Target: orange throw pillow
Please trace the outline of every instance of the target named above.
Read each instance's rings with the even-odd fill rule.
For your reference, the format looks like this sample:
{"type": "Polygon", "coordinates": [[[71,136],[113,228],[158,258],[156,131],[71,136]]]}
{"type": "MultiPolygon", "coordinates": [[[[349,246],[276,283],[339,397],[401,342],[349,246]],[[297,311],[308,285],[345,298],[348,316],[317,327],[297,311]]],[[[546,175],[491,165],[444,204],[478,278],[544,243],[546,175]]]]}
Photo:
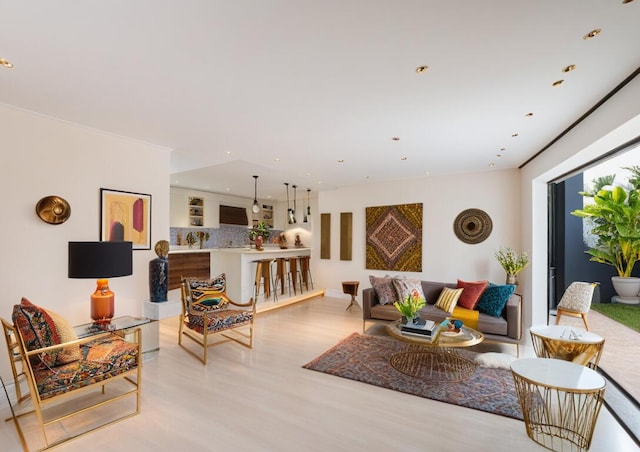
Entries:
{"type": "Polygon", "coordinates": [[[458,301],[457,305],[464,308],[474,310],[482,294],[488,285],[488,281],[480,281],[470,282],[464,281],[457,279],[457,287],[464,289],[458,301]]]}

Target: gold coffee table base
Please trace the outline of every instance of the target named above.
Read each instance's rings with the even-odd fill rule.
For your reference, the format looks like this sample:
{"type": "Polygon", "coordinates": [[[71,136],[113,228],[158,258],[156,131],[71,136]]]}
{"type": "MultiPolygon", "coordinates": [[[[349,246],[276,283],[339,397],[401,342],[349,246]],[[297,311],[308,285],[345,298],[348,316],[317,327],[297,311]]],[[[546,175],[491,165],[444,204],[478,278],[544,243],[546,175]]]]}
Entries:
{"type": "Polygon", "coordinates": [[[433,382],[456,382],[463,381],[471,377],[475,371],[477,367],[476,363],[459,355],[456,350],[452,348],[440,347],[429,348],[418,345],[410,345],[406,351],[394,354],[390,358],[390,363],[392,367],[402,373],[410,376],[433,382]]]}

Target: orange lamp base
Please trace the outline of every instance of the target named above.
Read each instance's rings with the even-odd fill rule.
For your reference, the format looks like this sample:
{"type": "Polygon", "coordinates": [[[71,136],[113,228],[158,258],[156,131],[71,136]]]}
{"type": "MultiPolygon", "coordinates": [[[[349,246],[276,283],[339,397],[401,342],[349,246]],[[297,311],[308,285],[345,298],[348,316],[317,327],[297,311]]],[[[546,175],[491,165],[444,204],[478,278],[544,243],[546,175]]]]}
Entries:
{"type": "Polygon", "coordinates": [[[91,317],[95,323],[109,324],[114,316],[114,294],[110,289],[108,285],[108,279],[98,279],[96,290],[91,296],[91,317]]]}

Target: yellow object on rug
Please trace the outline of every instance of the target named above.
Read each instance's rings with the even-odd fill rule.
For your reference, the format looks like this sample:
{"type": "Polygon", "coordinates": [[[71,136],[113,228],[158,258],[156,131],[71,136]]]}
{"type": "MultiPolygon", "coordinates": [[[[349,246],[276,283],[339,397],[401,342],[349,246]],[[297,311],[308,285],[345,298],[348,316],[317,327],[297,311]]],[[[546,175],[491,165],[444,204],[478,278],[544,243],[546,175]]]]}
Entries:
{"type": "Polygon", "coordinates": [[[479,311],[475,310],[468,309],[456,306],[450,318],[458,319],[462,321],[464,325],[473,329],[477,329],[479,315],[479,311]]]}

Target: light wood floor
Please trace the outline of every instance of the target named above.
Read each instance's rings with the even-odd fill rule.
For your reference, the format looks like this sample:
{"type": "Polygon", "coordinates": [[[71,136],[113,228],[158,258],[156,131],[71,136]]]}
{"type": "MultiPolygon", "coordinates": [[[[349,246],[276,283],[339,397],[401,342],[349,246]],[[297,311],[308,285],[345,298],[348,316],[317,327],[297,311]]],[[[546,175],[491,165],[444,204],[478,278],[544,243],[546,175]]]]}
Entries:
{"type": "MultiPolygon", "coordinates": [[[[322,297],[258,315],[254,347],[251,351],[232,342],[210,349],[210,363],[205,366],[177,346],[177,317],[161,321],[161,349],[157,357],[144,362],[142,414],[73,441],[57,449],[64,451],[329,451],[514,451],[524,452],[544,450],[529,439],[521,421],[417,397],[304,369],[300,367],[322,353],[352,332],[362,332],[361,310],[345,311],[349,298],[322,297]]],[[[637,451],[637,447],[603,407],[598,421],[591,451],[637,451]]],[[[0,450],[9,452],[22,450],[11,422],[0,425],[0,450]]],[[[514,353],[514,347],[505,347],[505,352],[514,353]]],[[[8,416],[8,408],[2,408],[3,417],[8,416]]],[[[38,433],[30,430],[31,442],[38,433]]]]}

